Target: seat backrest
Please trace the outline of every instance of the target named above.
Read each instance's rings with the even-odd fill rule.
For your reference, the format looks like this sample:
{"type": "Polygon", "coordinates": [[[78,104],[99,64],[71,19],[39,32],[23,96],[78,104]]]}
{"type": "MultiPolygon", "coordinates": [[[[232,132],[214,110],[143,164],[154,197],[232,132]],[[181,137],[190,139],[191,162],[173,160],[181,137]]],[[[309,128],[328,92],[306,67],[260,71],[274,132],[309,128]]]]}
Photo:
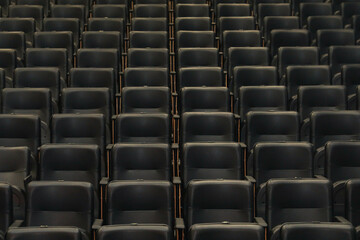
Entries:
{"type": "Polygon", "coordinates": [[[359,191],[360,187],[360,183],[359,179],[352,179],[346,182],[345,191],[345,215],[348,220],[354,225],[352,226],[358,226],[360,223],[360,219],[358,213],[360,206],[359,207],[360,198],[359,191]]]}
{"type": "Polygon", "coordinates": [[[178,31],[176,37],[176,51],[180,48],[192,48],[196,47],[207,48],[211,48],[215,47],[215,33],[212,31],[178,31]]]}
{"type": "MultiPolygon", "coordinates": [[[[269,49],[266,47],[230,47],[229,50],[228,74],[229,79],[230,78],[231,83],[232,81],[233,75],[233,71],[234,67],[239,66],[265,66],[269,65],[270,60],[269,59],[269,49]]],[[[230,89],[234,86],[230,84],[230,89]]]]}
{"type": "Polygon", "coordinates": [[[118,50],[120,53],[122,50],[122,38],[120,32],[114,31],[107,31],[103,32],[93,31],[87,31],[82,34],[83,41],[83,47],[86,48],[114,48],[118,50]]]}
{"type": "Polygon", "coordinates": [[[188,31],[210,31],[211,29],[211,21],[210,17],[180,17],[175,19],[175,30],[176,32],[181,30],[188,31]]]}
{"type": "Polygon", "coordinates": [[[318,51],[317,47],[280,47],[278,51],[279,52],[278,61],[278,65],[279,77],[284,77],[287,67],[291,66],[292,65],[318,65],[319,59],[318,51]]]}
{"type": "Polygon", "coordinates": [[[152,32],[138,31],[131,31],[130,34],[130,48],[168,48],[168,33],[165,31],[156,31],[152,32]]]}
{"type": "Polygon", "coordinates": [[[171,227],[164,225],[159,225],[161,224],[156,225],[152,224],[151,225],[143,224],[131,225],[111,225],[103,226],[98,230],[97,235],[100,240],[110,240],[118,238],[125,240],[130,240],[136,238],[136,239],[140,238],[145,238],[149,240],[171,240],[173,233],[171,227]]]}
{"type": "Polygon", "coordinates": [[[110,162],[111,167],[110,176],[111,180],[135,180],[139,179],[150,180],[166,180],[170,181],[171,175],[171,167],[170,148],[168,144],[132,144],[128,143],[126,144],[115,144],[112,150],[110,162]]]}
{"type": "Polygon", "coordinates": [[[299,120],[298,113],[290,111],[280,111],[270,112],[257,111],[253,112],[248,112],[246,120],[246,142],[249,151],[258,143],[263,142],[276,142],[295,141],[299,141],[299,120]]]}
{"type": "Polygon", "coordinates": [[[188,185],[185,202],[185,223],[188,228],[195,224],[204,223],[210,223],[227,221],[228,222],[253,222],[253,191],[251,183],[247,181],[235,180],[203,180],[201,181],[191,181],[188,185]]]}
{"type": "Polygon", "coordinates": [[[354,94],[357,92],[357,86],[360,85],[360,82],[358,82],[358,77],[360,73],[360,64],[347,64],[342,66],[341,71],[342,81],[342,85],[346,86],[347,95],[354,94]]]}
{"type": "Polygon", "coordinates": [[[259,143],[255,145],[253,154],[254,164],[254,177],[257,181],[255,185],[259,186],[271,179],[278,178],[313,178],[313,150],[311,144],[304,142],[287,142],[285,143],[259,143]]]}
{"type": "Polygon", "coordinates": [[[12,49],[0,49],[0,68],[3,68],[5,71],[5,75],[7,79],[7,81],[11,82],[13,79],[13,75],[14,71],[17,66],[17,57],[16,50],[12,49]]]}
{"type": "Polygon", "coordinates": [[[218,55],[218,50],[215,48],[180,48],[178,51],[178,60],[177,65],[178,68],[189,67],[215,67],[219,66],[218,55]]]}
{"type": "Polygon", "coordinates": [[[288,90],[288,97],[290,98],[295,95],[296,95],[298,90],[299,86],[306,85],[330,85],[330,70],[328,66],[299,66],[293,65],[286,68],[286,83],[288,90]]]}
{"type": "Polygon", "coordinates": [[[35,240],[39,238],[44,238],[56,240],[66,239],[73,240],[81,240],[81,230],[75,227],[28,227],[24,228],[15,228],[9,229],[9,230],[6,235],[6,239],[11,240],[21,240],[19,239],[35,240]]]}
{"type": "Polygon", "coordinates": [[[355,38],[354,31],[350,29],[324,29],[322,30],[318,30],[317,33],[317,41],[319,49],[319,51],[321,55],[329,53],[328,52],[328,47],[333,46],[355,45],[355,38]]]}
{"type": "Polygon", "coordinates": [[[34,163],[31,157],[31,153],[28,147],[0,147],[0,181],[10,183],[8,184],[16,186],[21,189],[25,189],[24,184],[24,179],[30,174],[31,168],[31,164],[35,164],[34,163]]]}
{"type": "Polygon", "coordinates": [[[77,88],[81,87],[90,88],[90,87],[97,88],[110,88],[110,93],[112,97],[115,95],[115,82],[116,76],[114,70],[111,68],[72,68],[70,71],[70,80],[69,87],[77,88]]]}
{"type": "Polygon", "coordinates": [[[252,15],[250,13],[251,9],[250,4],[242,3],[219,3],[214,8],[216,15],[217,18],[223,17],[227,17],[244,16],[248,16],[252,15]]]}
{"type": "Polygon", "coordinates": [[[13,219],[12,193],[11,186],[5,183],[0,183],[0,229],[2,232],[6,232],[9,226],[12,224],[13,219]]]}
{"type": "Polygon", "coordinates": [[[360,113],[356,111],[320,111],[311,113],[310,117],[311,121],[311,127],[310,140],[313,144],[316,149],[325,145],[328,141],[341,140],[360,140],[360,113]],[[336,128],[333,127],[336,126],[336,128]]]}
{"type": "Polygon", "coordinates": [[[325,176],[330,180],[334,182],[350,179],[356,178],[360,178],[359,171],[359,167],[360,167],[357,155],[360,151],[360,146],[359,142],[339,141],[329,141],[325,146],[325,176]]]}
{"type": "Polygon", "coordinates": [[[310,36],[308,30],[304,29],[299,29],[285,30],[280,29],[276,30],[272,30],[270,34],[270,44],[271,56],[274,57],[278,53],[278,49],[281,47],[305,47],[310,45],[310,36]]]}
{"type": "Polygon", "coordinates": [[[316,36],[317,30],[326,29],[341,29],[343,28],[343,24],[341,16],[331,15],[329,16],[309,16],[307,20],[308,24],[308,28],[311,34],[313,39],[316,39],[316,36]]]}
{"type": "Polygon", "coordinates": [[[111,96],[108,88],[64,88],[62,92],[62,113],[91,114],[95,113],[104,115],[107,125],[110,126],[110,119],[114,111],[113,103],[110,98],[111,96]]]}
{"type": "Polygon", "coordinates": [[[170,140],[170,127],[169,118],[168,114],[159,113],[157,114],[153,114],[145,113],[147,114],[137,113],[131,114],[121,114],[117,116],[115,126],[115,143],[123,143],[127,142],[130,143],[164,143],[168,144],[170,140]]]}
{"type": "Polygon", "coordinates": [[[113,68],[115,72],[116,77],[119,71],[120,63],[119,55],[117,49],[79,49],[77,53],[78,66],[76,67],[91,68],[113,68]]]}
{"type": "Polygon", "coordinates": [[[23,59],[25,54],[26,43],[25,34],[24,32],[0,32],[0,48],[7,48],[14,49],[16,50],[16,54],[19,59],[23,59]]]}
{"type": "Polygon", "coordinates": [[[219,87],[223,85],[223,80],[222,69],[219,67],[185,67],[187,68],[182,68],[180,69],[178,74],[179,80],[179,89],[183,88],[184,87],[199,87],[203,86],[212,87],[219,87]]]}
{"type": "Polygon", "coordinates": [[[328,16],[332,15],[332,8],[331,3],[315,2],[303,2],[301,3],[300,4],[300,9],[299,13],[300,17],[300,25],[303,27],[308,25],[307,19],[311,16],[328,16]]]}
{"type": "Polygon", "coordinates": [[[66,48],[68,53],[67,54],[70,62],[72,62],[73,58],[73,47],[74,49],[73,33],[70,31],[62,31],[60,32],[36,32],[34,36],[34,47],[37,48],[66,48]]]}
{"type": "Polygon", "coordinates": [[[128,51],[128,67],[157,67],[168,68],[169,66],[169,56],[168,49],[164,48],[153,49],[151,48],[145,49],[147,48],[130,48],[128,51]]]}
{"type": "Polygon", "coordinates": [[[287,95],[285,86],[246,86],[238,88],[239,102],[239,107],[238,111],[242,120],[245,120],[248,112],[253,111],[287,111],[287,95]]]}
{"type": "Polygon", "coordinates": [[[238,66],[234,68],[234,87],[232,91],[235,99],[238,99],[238,89],[243,86],[268,86],[277,85],[278,80],[277,71],[276,67],[272,66],[238,66]]]}
{"type": "Polygon", "coordinates": [[[134,6],[134,13],[133,13],[135,18],[167,18],[168,14],[168,8],[166,4],[137,4],[135,5],[134,6]]]}
{"type": "Polygon", "coordinates": [[[341,67],[346,64],[359,64],[360,62],[360,46],[330,46],[329,49],[329,64],[331,71],[331,72],[333,79],[332,78],[333,83],[336,82],[337,75],[341,72],[341,67]]]}
{"type": "Polygon", "coordinates": [[[228,56],[228,51],[230,47],[260,47],[261,35],[260,31],[258,30],[228,30],[223,32],[223,39],[221,40],[223,44],[224,57],[227,58],[228,56]]]}
{"type": "Polygon", "coordinates": [[[113,181],[108,186],[108,196],[107,215],[106,222],[111,225],[116,224],[146,223],[147,224],[164,224],[171,228],[173,227],[173,187],[171,183],[167,181],[146,181],[140,180],[138,181],[113,181]],[[125,199],[124,196],[128,196],[125,199]]]}
{"type": "Polygon", "coordinates": [[[351,25],[352,21],[352,16],[355,15],[360,15],[360,4],[357,2],[345,2],[341,3],[341,13],[343,20],[344,25],[351,25]]]}
{"type": "Polygon", "coordinates": [[[58,101],[60,88],[60,73],[58,68],[42,67],[34,67],[30,68],[16,68],[14,74],[15,74],[14,79],[14,88],[46,88],[50,89],[52,98],[58,101]]]}
{"type": "Polygon", "coordinates": [[[123,19],[119,18],[90,18],[88,22],[88,31],[115,31],[120,32],[123,36],[124,34],[125,28],[123,19]]]}
{"type": "Polygon", "coordinates": [[[282,225],[280,232],[280,240],[300,240],[305,238],[310,239],[317,239],[321,240],[325,239],[330,240],[342,239],[347,240],[356,240],[356,235],[354,227],[349,224],[338,223],[290,223],[282,225]]]}
{"type": "Polygon", "coordinates": [[[259,3],[257,7],[258,12],[258,16],[259,28],[262,29],[263,27],[263,25],[264,17],[269,16],[291,16],[291,8],[290,3],[259,3]]]}
{"type": "Polygon", "coordinates": [[[84,5],[71,5],[67,4],[65,5],[53,5],[51,8],[51,16],[57,18],[75,18],[79,19],[79,21],[81,29],[84,29],[84,23],[85,23],[87,19],[87,15],[86,8],[84,5]]]}
{"type": "Polygon", "coordinates": [[[45,18],[43,22],[43,25],[44,31],[70,31],[74,34],[73,35],[74,48],[77,48],[79,45],[79,40],[81,31],[80,28],[80,23],[79,19],[75,18],[55,18],[51,17],[53,18],[45,18]]]}
{"type": "Polygon", "coordinates": [[[36,25],[37,29],[41,31],[42,29],[42,20],[44,16],[43,10],[43,6],[37,5],[10,5],[9,8],[9,17],[29,18],[34,18],[36,25]]]}
{"type": "Polygon", "coordinates": [[[299,29],[299,17],[295,16],[267,16],[265,17],[264,18],[264,32],[265,42],[267,42],[270,38],[270,34],[272,30],[279,29],[283,29],[287,30],[294,29],[299,29]]]}
{"type": "Polygon", "coordinates": [[[230,112],[230,95],[227,87],[184,87],[181,91],[181,109],[182,113],[187,112],[230,112]]]}
{"type": "Polygon", "coordinates": [[[184,188],[192,180],[226,179],[239,180],[243,179],[244,174],[243,157],[242,151],[238,143],[186,143],[183,147],[182,177],[184,188]]]}
{"type": "Polygon", "coordinates": [[[24,115],[16,114],[18,115],[10,114],[0,114],[0,146],[10,147],[21,146],[27,146],[32,152],[36,157],[38,147],[41,145],[41,135],[40,118],[35,115],[24,115]]]}
{"type": "Polygon", "coordinates": [[[124,87],[122,90],[122,113],[161,113],[170,114],[170,91],[168,87],[124,87]]]}
{"type": "Polygon", "coordinates": [[[26,66],[29,67],[55,67],[59,68],[60,74],[63,80],[67,81],[67,75],[69,67],[68,62],[67,50],[62,48],[50,48],[52,49],[44,48],[28,48],[26,51],[26,66]]]}
{"type": "Polygon", "coordinates": [[[104,154],[104,148],[106,143],[105,128],[105,122],[103,114],[54,114],[52,121],[52,143],[60,143],[83,144],[97,144],[104,154]]]}
{"type": "Polygon", "coordinates": [[[22,88],[7,88],[2,91],[2,109],[3,113],[14,114],[25,114],[38,115],[42,121],[49,125],[52,112],[52,102],[51,93],[49,89],[39,88],[32,88],[28,89],[22,88]]]}
{"type": "Polygon", "coordinates": [[[98,191],[98,185],[100,178],[100,169],[101,153],[99,147],[96,145],[85,145],[53,144],[47,144],[40,147],[40,158],[39,179],[42,181],[59,181],[57,180],[87,182],[91,183],[96,191],[98,191]]]}
{"type": "Polygon", "coordinates": [[[228,113],[224,112],[220,113],[204,112],[188,112],[182,114],[181,132],[182,134],[181,141],[183,144],[189,142],[231,142],[235,140],[235,126],[234,117],[232,113],[228,113]]]}
{"type": "Polygon", "coordinates": [[[227,239],[232,240],[239,239],[239,238],[247,240],[253,239],[254,240],[264,240],[264,234],[265,236],[264,229],[260,226],[255,224],[237,223],[216,223],[210,224],[198,224],[191,227],[189,231],[189,240],[215,240],[220,238],[226,235],[227,239]]]}
{"type": "Polygon", "coordinates": [[[273,229],[274,227],[287,222],[331,222],[333,218],[332,193],[332,185],[329,180],[313,179],[272,179],[267,182],[266,187],[266,219],[269,229],[273,229]]]}
{"type": "Polygon", "coordinates": [[[50,226],[73,226],[83,229],[89,237],[91,233],[91,228],[94,218],[94,191],[93,186],[89,183],[84,182],[48,181],[34,181],[29,184],[27,190],[27,197],[26,218],[25,222],[26,226],[41,226],[45,225],[50,226]]]}
{"type": "Polygon", "coordinates": [[[168,68],[148,67],[139,67],[129,68],[129,67],[125,69],[124,74],[124,86],[127,87],[131,87],[154,86],[160,86],[165,87],[169,86],[168,72],[168,68]]]}
{"type": "Polygon", "coordinates": [[[135,31],[168,31],[168,25],[167,18],[157,18],[137,17],[132,19],[132,30],[135,31]]]}
{"type": "Polygon", "coordinates": [[[33,37],[35,30],[35,20],[32,18],[1,18],[0,21],[0,31],[20,31],[25,33],[25,37],[27,42],[27,46],[32,46],[33,41],[33,37]]]}
{"type": "Polygon", "coordinates": [[[210,10],[208,4],[188,4],[180,3],[175,6],[175,16],[178,17],[209,17],[210,10]]]}
{"type": "Polygon", "coordinates": [[[346,110],[346,92],[344,86],[300,86],[298,90],[298,110],[300,118],[300,122],[310,117],[311,112],[316,111],[321,111],[325,110],[332,111],[342,110],[346,110]]]}

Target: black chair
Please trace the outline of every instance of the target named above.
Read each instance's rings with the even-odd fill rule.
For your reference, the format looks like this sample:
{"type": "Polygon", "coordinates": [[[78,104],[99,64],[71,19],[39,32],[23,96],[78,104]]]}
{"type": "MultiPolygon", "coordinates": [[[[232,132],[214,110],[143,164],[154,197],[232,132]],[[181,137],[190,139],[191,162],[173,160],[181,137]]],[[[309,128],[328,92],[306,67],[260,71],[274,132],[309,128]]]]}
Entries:
{"type": "Polygon", "coordinates": [[[331,3],[313,2],[303,2],[305,3],[300,3],[300,9],[299,13],[300,17],[300,26],[304,28],[308,26],[307,19],[308,21],[308,17],[313,16],[328,16],[332,15],[332,8],[331,3]]]}
{"type": "Polygon", "coordinates": [[[178,81],[179,89],[183,88],[184,87],[198,87],[205,86],[209,87],[214,86],[223,86],[223,78],[222,69],[219,67],[185,67],[187,68],[183,68],[179,69],[178,77],[178,81]]]}
{"type": "Polygon", "coordinates": [[[124,86],[126,87],[130,87],[153,86],[161,86],[165,87],[169,86],[169,81],[168,72],[169,72],[167,68],[149,67],[137,67],[131,68],[133,67],[129,67],[125,69],[124,74],[124,86]]]}
{"type": "Polygon", "coordinates": [[[168,114],[162,114],[136,113],[132,114],[121,114],[116,117],[115,124],[115,133],[114,142],[117,143],[164,143],[169,144],[170,140],[170,122],[168,114]]]}

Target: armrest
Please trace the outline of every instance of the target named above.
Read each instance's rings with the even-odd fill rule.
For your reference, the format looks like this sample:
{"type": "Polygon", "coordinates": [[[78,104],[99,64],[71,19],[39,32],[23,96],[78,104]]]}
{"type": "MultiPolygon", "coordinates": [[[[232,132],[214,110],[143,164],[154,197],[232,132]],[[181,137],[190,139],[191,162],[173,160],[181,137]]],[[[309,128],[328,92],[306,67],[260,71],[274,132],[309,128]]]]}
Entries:
{"type": "Polygon", "coordinates": [[[109,178],[107,177],[103,177],[100,181],[100,185],[105,186],[108,184],[109,180],[109,178]]]}
{"type": "Polygon", "coordinates": [[[323,55],[320,57],[320,64],[328,64],[329,60],[329,56],[327,53],[323,55]]]}
{"type": "Polygon", "coordinates": [[[337,73],[333,76],[332,81],[332,85],[341,85],[341,73],[337,73]]]}
{"type": "Polygon", "coordinates": [[[290,104],[290,110],[295,110],[297,107],[298,98],[297,95],[295,95],[291,97],[290,104]]]}
{"type": "Polygon", "coordinates": [[[240,120],[241,119],[240,115],[236,114],[234,114],[234,118],[237,120],[240,120]]]}
{"type": "Polygon", "coordinates": [[[25,186],[32,181],[32,175],[29,175],[25,177],[24,180],[24,184],[25,186]]]}
{"type": "Polygon", "coordinates": [[[335,221],[346,224],[350,224],[351,226],[351,222],[343,217],[341,216],[335,216],[334,219],[335,217],[335,221]]]}
{"type": "Polygon", "coordinates": [[[351,94],[350,96],[349,94],[347,101],[348,101],[348,105],[351,106],[352,104],[351,103],[355,102],[357,98],[357,95],[355,94],[351,94]]]}
{"type": "Polygon", "coordinates": [[[107,152],[108,151],[112,150],[112,149],[114,145],[115,144],[108,144],[106,147],[107,152]]]}
{"type": "Polygon", "coordinates": [[[257,223],[261,226],[265,228],[268,226],[264,219],[261,217],[256,217],[254,218],[256,223],[257,223]]]}
{"type": "Polygon", "coordinates": [[[101,219],[95,219],[92,226],[92,230],[99,230],[103,224],[103,220],[101,219]]]}
{"type": "Polygon", "coordinates": [[[321,175],[314,175],[315,178],[323,180],[327,180],[327,178],[321,175]]]}
{"type": "Polygon", "coordinates": [[[179,229],[181,230],[185,229],[184,219],[182,218],[176,218],[175,221],[175,229],[179,229]]]}
{"type": "Polygon", "coordinates": [[[324,156],[325,152],[325,147],[320,147],[322,148],[318,148],[316,151],[316,152],[314,156],[314,171],[319,168],[319,164],[320,158],[321,160],[324,156]]]}
{"type": "Polygon", "coordinates": [[[170,52],[169,55],[171,56],[175,56],[175,53],[174,52],[170,52]]]}
{"type": "Polygon", "coordinates": [[[246,149],[247,147],[247,145],[245,143],[239,142],[241,148],[246,149]]]}
{"type": "Polygon", "coordinates": [[[112,115],[111,118],[112,120],[116,120],[117,116],[118,115],[112,115]]]}
{"type": "Polygon", "coordinates": [[[254,179],[252,176],[245,176],[245,179],[253,184],[256,183],[255,177],[254,179]]]}
{"type": "Polygon", "coordinates": [[[15,220],[9,227],[9,229],[14,228],[18,228],[22,226],[24,222],[24,220],[15,220]]]}
{"type": "Polygon", "coordinates": [[[121,93],[117,93],[116,92],[115,97],[120,98],[121,97],[121,93]]]}
{"type": "Polygon", "coordinates": [[[181,178],[179,177],[173,177],[173,184],[180,185],[181,183],[181,178]]]}
{"type": "Polygon", "coordinates": [[[172,95],[173,96],[177,97],[178,95],[178,93],[177,92],[173,92],[172,95]]]}
{"type": "MultiPolygon", "coordinates": [[[[304,119],[303,123],[302,123],[300,131],[300,135],[302,140],[305,140],[305,136],[308,136],[309,134],[310,118],[305,118],[307,119],[304,119]]],[[[309,141],[309,139],[306,139],[306,141],[309,141]]]]}
{"type": "Polygon", "coordinates": [[[179,144],[175,143],[172,143],[171,145],[171,149],[174,150],[180,149],[179,148],[179,144]]]}

